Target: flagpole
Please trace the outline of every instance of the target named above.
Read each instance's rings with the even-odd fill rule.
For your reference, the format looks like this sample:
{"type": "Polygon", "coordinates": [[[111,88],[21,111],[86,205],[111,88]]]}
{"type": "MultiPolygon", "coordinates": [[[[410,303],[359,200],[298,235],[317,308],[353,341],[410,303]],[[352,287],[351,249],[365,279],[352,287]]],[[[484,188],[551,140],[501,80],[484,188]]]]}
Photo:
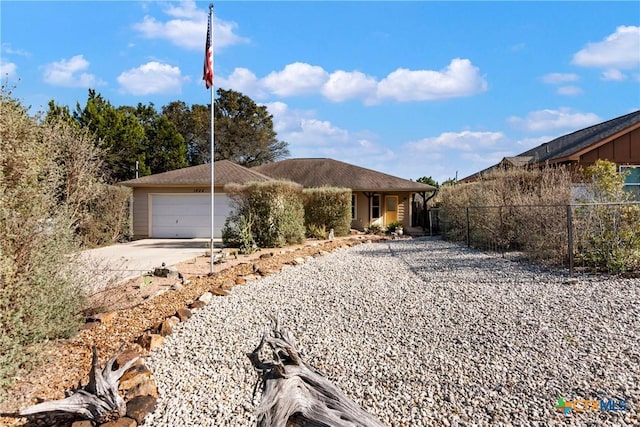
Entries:
{"type": "Polygon", "coordinates": [[[214,186],[215,180],[214,164],[215,162],[214,139],[214,96],[215,90],[213,80],[214,57],[213,34],[213,10],[214,6],[211,2],[209,5],[209,25],[208,34],[211,52],[211,80],[210,127],[210,162],[211,166],[210,171],[210,188],[211,210],[211,231],[210,254],[210,274],[214,274],[214,237],[215,221],[214,208],[215,190],[214,186]]]}

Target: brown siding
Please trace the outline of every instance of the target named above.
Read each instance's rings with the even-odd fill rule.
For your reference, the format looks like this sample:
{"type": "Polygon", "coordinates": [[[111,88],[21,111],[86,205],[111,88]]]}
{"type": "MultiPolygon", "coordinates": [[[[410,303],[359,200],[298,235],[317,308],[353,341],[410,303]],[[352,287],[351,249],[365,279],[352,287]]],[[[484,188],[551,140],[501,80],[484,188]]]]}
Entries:
{"type": "Polygon", "coordinates": [[[636,129],[613,140],[580,156],[579,162],[581,167],[586,167],[592,164],[598,159],[605,159],[618,164],[640,164],[640,129],[636,129]]]}
{"type": "Polygon", "coordinates": [[[630,157],[630,135],[628,134],[620,138],[615,141],[614,148],[614,161],[619,162],[618,158],[621,159],[630,157]]]}
{"type": "Polygon", "coordinates": [[[630,140],[630,152],[629,150],[630,163],[640,164],[640,129],[636,129],[629,134],[630,140]]]}
{"type": "Polygon", "coordinates": [[[594,163],[598,158],[598,154],[597,150],[593,150],[581,156],[579,162],[581,167],[586,167],[594,163]]]}

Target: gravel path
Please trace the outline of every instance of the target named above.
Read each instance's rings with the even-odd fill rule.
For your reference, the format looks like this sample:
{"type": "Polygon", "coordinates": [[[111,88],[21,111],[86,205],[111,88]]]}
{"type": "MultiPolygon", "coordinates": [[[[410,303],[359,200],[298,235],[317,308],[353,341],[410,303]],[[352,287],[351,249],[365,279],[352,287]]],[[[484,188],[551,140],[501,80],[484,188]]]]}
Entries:
{"type": "Polygon", "coordinates": [[[469,425],[640,425],[640,280],[591,277],[572,279],[438,240],[425,238],[365,244],[310,260],[305,264],[233,289],[232,296],[219,298],[175,329],[164,345],[153,351],[147,363],[153,371],[161,394],[156,411],[146,418],[146,426],[255,426],[252,412],[260,397],[251,398],[257,376],[245,355],[256,346],[271,314],[279,313],[284,326],[292,330],[307,362],[324,372],[333,383],[380,420],[392,426],[469,425]],[[553,408],[560,396],[567,401],[578,399],[626,399],[627,411],[575,411],[564,415],[553,408]]]}

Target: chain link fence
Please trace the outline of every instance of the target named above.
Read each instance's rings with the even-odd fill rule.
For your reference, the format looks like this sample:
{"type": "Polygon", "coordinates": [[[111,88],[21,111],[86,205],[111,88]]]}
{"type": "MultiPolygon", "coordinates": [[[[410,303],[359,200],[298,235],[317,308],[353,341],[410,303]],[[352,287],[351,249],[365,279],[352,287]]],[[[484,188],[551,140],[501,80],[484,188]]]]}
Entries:
{"type": "Polygon", "coordinates": [[[576,270],[612,273],[640,272],[640,202],[600,203],[561,205],[480,206],[454,208],[429,208],[425,231],[431,235],[441,234],[445,240],[465,242],[467,246],[543,265],[568,268],[572,275],[576,270]]]}

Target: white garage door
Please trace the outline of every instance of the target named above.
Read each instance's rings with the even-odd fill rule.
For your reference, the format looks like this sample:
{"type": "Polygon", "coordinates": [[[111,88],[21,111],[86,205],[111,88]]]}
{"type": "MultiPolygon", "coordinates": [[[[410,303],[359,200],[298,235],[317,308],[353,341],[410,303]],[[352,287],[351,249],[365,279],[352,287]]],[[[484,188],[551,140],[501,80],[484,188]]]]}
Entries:
{"type": "MultiPolygon", "coordinates": [[[[158,238],[211,238],[211,232],[211,200],[208,194],[200,195],[151,195],[151,237],[158,238]]],[[[215,215],[214,220],[214,238],[221,238],[221,231],[230,212],[229,201],[227,195],[215,195],[214,204],[215,215]]]]}

